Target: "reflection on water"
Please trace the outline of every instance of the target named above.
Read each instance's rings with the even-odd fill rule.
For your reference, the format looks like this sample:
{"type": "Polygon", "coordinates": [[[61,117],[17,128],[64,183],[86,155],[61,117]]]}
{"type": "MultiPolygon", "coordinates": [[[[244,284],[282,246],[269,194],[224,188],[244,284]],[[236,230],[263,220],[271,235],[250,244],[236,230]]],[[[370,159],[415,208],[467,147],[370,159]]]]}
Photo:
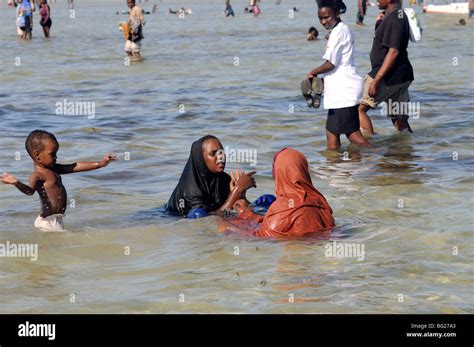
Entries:
{"type": "MultiPolygon", "coordinates": [[[[114,313],[135,312],[366,313],[473,312],[472,295],[473,155],[471,130],[474,124],[472,88],[472,47],[473,25],[455,26],[458,16],[420,15],[425,27],[422,43],[409,46],[409,55],[415,70],[415,80],[410,89],[411,101],[420,102],[421,117],[411,121],[414,134],[395,134],[390,120],[374,110],[371,114],[378,135],[371,139],[375,149],[351,147],[345,138],[340,151],[325,151],[325,110],[307,108],[298,91],[301,78],[320,62],[326,41],[306,42],[307,27],[319,26],[313,0],[301,1],[296,20],[289,20],[286,4],[262,3],[263,15],[256,19],[241,15],[236,3],[236,19],[226,20],[221,15],[221,5],[212,0],[183,1],[182,6],[193,8],[193,14],[184,20],[164,14],[172,2],[163,0],[157,15],[148,15],[143,46],[144,62],[124,67],[122,35],[115,24],[126,17],[114,13],[124,7],[123,1],[84,1],[76,5],[77,20],[70,20],[67,6],[61,1],[51,4],[54,23],[51,40],[44,40],[36,26],[33,42],[19,42],[16,37],[13,11],[0,2],[1,75],[0,170],[13,173],[25,181],[33,168],[24,148],[25,136],[34,128],[44,128],[55,133],[61,143],[57,161],[97,160],[109,151],[119,154],[120,160],[99,171],[63,176],[63,181],[76,206],[68,208],[65,223],[70,232],[57,235],[40,234],[32,227],[40,205],[36,197],[25,197],[10,186],[0,185],[0,241],[38,243],[39,260],[2,258],[0,262],[0,312],[114,313]],[[219,137],[225,147],[257,150],[257,163],[231,161],[226,169],[256,170],[258,188],[248,192],[250,201],[274,189],[270,166],[275,152],[288,145],[307,155],[315,186],[326,196],[334,211],[337,227],[329,234],[312,240],[273,241],[218,234],[216,217],[192,221],[163,215],[161,210],[175,186],[188,157],[191,143],[209,132],[219,137]],[[331,241],[365,244],[365,260],[326,258],[324,248],[331,241]],[[95,102],[96,118],[55,115],[55,104],[64,100],[95,102]],[[404,293],[405,303],[397,303],[397,293],[404,293]],[[21,57],[21,66],[14,65],[15,57],[21,57]],[[240,57],[240,66],[234,66],[234,57],[240,57]],[[70,294],[75,293],[75,304],[70,303],[70,294]],[[451,54],[460,62],[453,66],[451,54]]],[[[368,8],[367,26],[355,27],[355,3],[348,3],[348,13],[342,17],[355,34],[357,71],[363,76],[369,69],[369,53],[376,8],[368,8]]]]}

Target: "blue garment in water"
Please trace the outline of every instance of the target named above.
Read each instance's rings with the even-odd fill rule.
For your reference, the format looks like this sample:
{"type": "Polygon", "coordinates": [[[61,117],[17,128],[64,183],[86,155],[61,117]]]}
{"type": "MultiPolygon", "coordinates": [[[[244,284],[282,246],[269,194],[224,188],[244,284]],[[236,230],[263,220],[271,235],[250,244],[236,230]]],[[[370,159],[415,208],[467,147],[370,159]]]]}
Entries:
{"type": "Polygon", "coordinates": [[[271,205],[276,199],[276,198],[274,195],[270,194],[265,194],[257,198],[253,203],[253,205],[259,207],[265,207],[268,209],[271,205]]]}
{"type": "Polygon", "coordinates": [[[255,200],[252,204],[254,213],[256,213],[262,215],[266,214],[269,208],[276,199],[275,195],[269,194],[264,194],[255,200]]]}
{"type": "Polygon", "coordinates": [[[192,219],[194,219],[206,217],[208,216],[208,214],[206,210],[202,208],[194,208],[190,210],[187,215],[187,218],[192,219]]]}

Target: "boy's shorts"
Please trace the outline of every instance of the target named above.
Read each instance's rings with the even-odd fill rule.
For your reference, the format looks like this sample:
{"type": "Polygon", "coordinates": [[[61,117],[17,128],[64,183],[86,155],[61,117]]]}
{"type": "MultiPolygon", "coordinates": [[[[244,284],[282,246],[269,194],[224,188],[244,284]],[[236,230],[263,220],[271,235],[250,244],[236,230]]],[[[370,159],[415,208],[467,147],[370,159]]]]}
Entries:
{"type": "Polygon", "coordinates": [[[329,109],[327,119],[326,125],[326,129],[333,134],[337,135],[344,134],[349,134],[359,130],[360,126],[358,111],[358,105],[353,106],[349,107],[334,109],[329,109]]]}
{"type": "Polygon", "coordinates": [[[369,75],[367,75],[364,80],[364,85],[363,94],[362,98],[361,103],[370,107],[375,108],[379,103],[387,101],[391,99],[392,103],[397,102],[409,102],[409,96],[408,89],[412,81],[409,81],[398,84],[392,85],[386,85],[383,79],[379,84],[379,90],[376,96],[374,97],[369,96],[369,89],[374,79],[369,75]]]}
{"type": "Polygon", "coordinates": [[[63,215],[61,214],[55,214],[44,218],[40,216],[39,215],[35,221],[34,226],[40,230],[49,232],[52,231],[64,231],[63,215]]]}
{"type": "Polygon", "coordinates": [[[131,40],[127,40],[125,44],[125,52],[138,53],[140,52],[141,46],[141,41],[135,42],[129,41],[131,40]]]}

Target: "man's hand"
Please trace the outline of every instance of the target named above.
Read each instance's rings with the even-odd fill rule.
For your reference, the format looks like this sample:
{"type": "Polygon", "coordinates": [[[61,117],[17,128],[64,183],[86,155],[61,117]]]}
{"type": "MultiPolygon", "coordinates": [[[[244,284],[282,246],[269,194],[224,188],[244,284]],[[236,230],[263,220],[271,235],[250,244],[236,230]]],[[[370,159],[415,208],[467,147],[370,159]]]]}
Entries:
{"type": "Polygon", "coordinates": [[[377,95],[379,88],[380,79],[376,77],[371,84],[368,91],[369,96],[374,97],[377,95]]]}
{"type": "Polygon", "coordinates": [[[17,178],[14,176],[5,172],[6,173],[3,173],[1,180],[4,184],[7,184],[16,185],[18,182],[17,178]]]}

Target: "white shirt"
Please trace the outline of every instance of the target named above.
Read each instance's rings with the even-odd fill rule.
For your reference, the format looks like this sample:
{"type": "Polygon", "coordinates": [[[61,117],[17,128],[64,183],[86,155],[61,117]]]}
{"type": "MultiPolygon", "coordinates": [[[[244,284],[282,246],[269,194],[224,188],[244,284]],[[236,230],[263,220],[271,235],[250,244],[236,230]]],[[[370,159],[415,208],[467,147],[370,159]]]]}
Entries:
{"type": "Polygon", "coordinates": [[[349,107],[359,104],[362,96],[363,88],[363,78],[357,74],[354,62],[354,41],[353,36],[348,26],[340,21],[333,29],[327,42],[326,51],[322,58],[334,65],[334,68],[325,75],[324,80],[324,109],[333,109],[349,107]]]}

